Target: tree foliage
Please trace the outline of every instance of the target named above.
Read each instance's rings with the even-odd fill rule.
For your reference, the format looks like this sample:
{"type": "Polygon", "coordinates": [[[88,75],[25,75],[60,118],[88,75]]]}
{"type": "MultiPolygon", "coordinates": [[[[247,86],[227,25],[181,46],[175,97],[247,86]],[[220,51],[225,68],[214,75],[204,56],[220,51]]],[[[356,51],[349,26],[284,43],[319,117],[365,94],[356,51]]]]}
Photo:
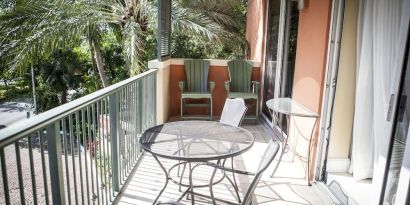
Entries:
{"type": "MultiPolygon", "coordinates": [[[[3,81],[19,81],[18,76],[25,76],[33,64],[36,69],[38,92],[46,99],[58,100],[59,102],[43,103],[44,110],[66,101],[64,92],[71,90],[77,90],[77,96],[85,95],[98,89],[120,81],[145,70],[148,61],[156,58],[157,1],[152,0],[19,0],[2,0],[0,4],[0,75],[3,81]]],[[[230,0],[173,0],[172,9],[172,57],[199,58],[241,58],[246,48],[246,42],[244,36],[245,29],[246,1],[230,0]]]]}

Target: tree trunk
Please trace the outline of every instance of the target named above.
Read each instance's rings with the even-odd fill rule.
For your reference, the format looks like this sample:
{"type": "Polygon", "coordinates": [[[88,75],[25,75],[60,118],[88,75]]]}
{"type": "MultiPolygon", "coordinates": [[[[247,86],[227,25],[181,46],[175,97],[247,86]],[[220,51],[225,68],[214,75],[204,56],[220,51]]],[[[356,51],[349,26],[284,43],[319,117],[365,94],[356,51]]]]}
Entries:
{"type": "Polygon", "coordinates": [[[99,45],[97,41],[91,37],[90,41],[89,39],[91,51],[96,63],[96,64],[103,87],[108,87],[109,85],[108,81],[105,74],[104,67],[102,60],[101,50],[99,45]]]}
{"type": "Polygon", "coordinates": [[[64,89],[61,94],[61,104],[65,104],[67,101],[67,96],[68,94],[66,89],[64,89]]]}

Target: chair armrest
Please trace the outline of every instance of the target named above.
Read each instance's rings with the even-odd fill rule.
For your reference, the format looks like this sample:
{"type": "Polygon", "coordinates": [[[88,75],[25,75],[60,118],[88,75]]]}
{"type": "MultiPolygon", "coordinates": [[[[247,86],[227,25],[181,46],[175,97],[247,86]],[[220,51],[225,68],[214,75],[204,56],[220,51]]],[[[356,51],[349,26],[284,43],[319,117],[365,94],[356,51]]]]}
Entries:
{"type": "Polygon", "coordinates": [[[252,81],[252,86],[253,84],[252,88],[252,92],[254,93],[258,93],[259,89],[260,83],[256,81],[252,81]]]}
{"type": "Polygon", "coordinates": [[[181,92],[185,91],[184,90],[185,82],[183,81],[179,81],[179,84],[178,84],[181,92]]]}
{"type": "Polygon", "coordinates": [[[225,81],[224,84],[226,91],[229,92],[230,90],[230,81],[225,81]]]}
{"type": "Polygon", "coordinates": [[[210,92],[212,93],[214,89],[215,85],[215,82],[214,81],[210,81],[209,84],[210,92]]]}

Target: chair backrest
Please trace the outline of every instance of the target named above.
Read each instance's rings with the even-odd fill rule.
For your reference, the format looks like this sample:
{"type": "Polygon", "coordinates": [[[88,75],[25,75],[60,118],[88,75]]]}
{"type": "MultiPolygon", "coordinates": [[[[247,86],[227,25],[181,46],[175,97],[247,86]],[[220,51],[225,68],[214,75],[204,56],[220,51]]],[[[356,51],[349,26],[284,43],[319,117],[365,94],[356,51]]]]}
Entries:
{"type": "Polygon", "coordinates": [[[234,92],[251,92],[251,79],[253,66],[251,62],[243,60],[233,60],[228,62],[228,66],[230,81],[230,90],[234,92]]]}
{"type": "Polygon", "coordinates": [[[225,102],[220,121],[220,123],[229,125],[236,126],[238,127],[241,123],[243,118],[244,117],[247,110],[244,99],[240,98],[232,99],[227,98],[225,102]]]}
{"type": "Polygon", "coordinates": [[[251,204],[252,200],[252,195],[256,188],[258,183],[260,180],[264,171],[266,170],[274,159],[279,149],[279,144],[271,139],[271,141],[269,142],[262,159],[260,162],[256,172],[256,174],[250,186],[245,195],[243,200],[242,205],[247,205],[251,204]]]}
{"type": "Polygon", "coordinates": [[[206,60],[193,59],[191,60],[185,60],[184,62],[186,77],[187,87],[187,91],[190,92],[207,92],[208,90],[208,74],[209,70],[210,62],[206,60]]]}

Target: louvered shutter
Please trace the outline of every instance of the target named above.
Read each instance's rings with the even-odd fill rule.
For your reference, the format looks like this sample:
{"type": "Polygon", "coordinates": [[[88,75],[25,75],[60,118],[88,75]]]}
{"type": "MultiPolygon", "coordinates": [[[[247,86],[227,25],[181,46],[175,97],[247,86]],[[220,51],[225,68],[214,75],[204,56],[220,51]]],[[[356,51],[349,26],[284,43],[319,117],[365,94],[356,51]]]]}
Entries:
{"type": "Polygon", "coordinates": [[[157,40],[157,57],[159,61],[163,61],[168,59],[170,58],[171,50],[171,6],[172,0],[158,0],[158,19],[157,40]]]}

